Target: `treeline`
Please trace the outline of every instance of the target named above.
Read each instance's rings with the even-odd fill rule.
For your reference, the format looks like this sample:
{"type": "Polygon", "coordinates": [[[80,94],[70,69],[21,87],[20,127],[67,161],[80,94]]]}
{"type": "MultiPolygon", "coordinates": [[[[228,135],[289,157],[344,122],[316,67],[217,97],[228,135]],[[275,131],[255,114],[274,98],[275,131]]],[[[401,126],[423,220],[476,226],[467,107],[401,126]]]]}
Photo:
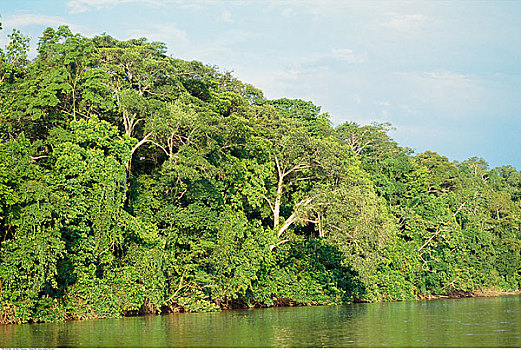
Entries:
{"type": "Polygon", "coordinates": [[[489,169],[485,160],[473,158],[457,164],[434,152],[418,154],[400,146],[388,136],[389,124],[360,125],[350,122],[333,128],[326,113],[310,102],[289,99],[267,100],[261,91],[216,68],[167,56],[165,44],[139,39],[119,41],[106,34],[89,39],[62,27],[45,30],[38,43],[38,54],[34,60],[28,60],[28,39],[15,30],[10,36],[11,41],[0,53],[0,324],[107,317],[178,311],[203,311],[237,307],[256,307],[291,304],[328,304],[416,299],[423,296],[487,290],[510,291],[519,290],[521,261],[521,173],[510,166],[489,169]]]}

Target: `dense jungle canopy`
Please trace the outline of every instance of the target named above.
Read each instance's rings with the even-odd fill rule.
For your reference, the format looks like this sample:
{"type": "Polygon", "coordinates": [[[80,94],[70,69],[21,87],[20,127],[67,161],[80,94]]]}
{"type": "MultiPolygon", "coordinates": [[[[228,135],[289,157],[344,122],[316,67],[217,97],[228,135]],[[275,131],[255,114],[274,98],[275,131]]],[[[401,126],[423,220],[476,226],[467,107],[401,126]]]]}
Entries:
{"type": "Polygon", "coordinates": [[[36,58],[28,60],[29,39],[14,30],[0,57],[0,323],[39,322],[180,311],[207,311],[235,307],[387,301],[487,290],[518,291],[521,281],[521,173],[509,165],[491,169],[483,159],[475,158],[456,163],[432,151],[419,154],[400,146],[387,135],[391,125],[347,123],[334,127],[321,108],[308,101],[287,99],[267,100],[259,90],[212,66],[169,57],[164,44],[140,39],[121,41],[105,34],[90,39],[63,27],[46,29],[39,39],[36,58]]]}

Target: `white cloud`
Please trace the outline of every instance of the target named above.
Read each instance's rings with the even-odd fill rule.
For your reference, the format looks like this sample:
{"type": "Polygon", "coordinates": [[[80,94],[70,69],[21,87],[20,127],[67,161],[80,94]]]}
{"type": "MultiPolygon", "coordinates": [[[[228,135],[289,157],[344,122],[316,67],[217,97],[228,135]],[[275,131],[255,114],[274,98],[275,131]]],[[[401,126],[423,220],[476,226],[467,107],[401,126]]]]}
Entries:
{"type": "Polygon", "coordinates": [[[290,69],[288,70],[287,70],[279,72],[277,78],[279,78],[283,80],[288,80],[295,81],[299,80],[302,76],[303,75],[303,71],[296,69],[290,69]]]}
{"type": "Polygon", "coordinates": [[[2,22],[4,28],[20,28],[29,26],[33,25],[48,26],[55,26],[66,25],[68,21],[62,17],[52,16],[48,16],[33,14],[19,14],[13,16],[5,17],[2,22]]]}
{"type": "Polygon", "coordinates": [[[472,75],[440,70],[436,71],[419,73],[400,73],[404,76],[408,77],[416,85],[422,86],[430,91],[432,96],[440,95],[449,100],[453,100],[451,97],[452,93],[457,92],[469,96],[473,95],[480,90],[480,82],[478,78],[472,75]]]}
{"type": "Polygon", "coordinates": [[[106,7],[112,7],[119,4],[134,1],[132,0],[72,0],[68,2],[67,1],[66,5],[69,9],[70,13],[75,14],[86,12],[92,8],[99,9],[106,7]]]}
{"type": "Polygon", "coordinates": [[[292,8],[285,8],[281,13],[283,16],[288,17],[296,16],[297,15],[296,11],[292,8]]]}
{"type": "Polygon", "coordinates": [[[85,34],[88,30],[84,27],[71,22],[63,17],[55,16],[49,16],[37,14],[21,13],[10,16],[7,16],[2,19],[2,24],[4,29],[14,28],[18,29],[31,26],[56,27],[64,25],[68,25],[73,32],[81,32],[85,34]]]}
{"type": "Polygon", "coordinates": [[[472,83],[473,78],[471,75],[439,70],[440,71],[426,72],[424,74],[425,76],[433,80],[442,81],[451,85],[464,86],[472,83]]]}
{"type": "Polygon", "coordinates": [[[487,92],[480,78],[470,75],[447,71],[433,71],[420,73],[408,72],[395,73],[395,75],[402,87],[409,91],[406,104],[411,108],[417,110],[426,110],[437,113],[440,117],[449,118],[453,120],[473,119],[478,115],[482,114],[480,110],[483,106],[483,101],[488,99],[487,92]]]}
{"type": "Polygon", "coordinates": [[[341,1],[314,0],[292,0],[294,1],[287,1],[292,4],[293,7],[297,7],[310,14],[317,16],[323,16],[328,17],[335,14],[344,13],[348,9],[359,4],[355,2],[341,1]]]}
{"type": "MultiPolygon", "coordinates": [[[[201,10],[205,5],[214,4],[217,2],[210,0],[71,0],[66,3],[66,5],[69,9],[70,13],[75,14],[83,13],[93,9],[99,10],[105,8],[111,8],[117,5],[128,3],[141,3],[147,5],[158,7],[171,3],[175,3],[184,8],[196,10],[201,10]]],[[[234,4],[239,5],[244,4],[240,1],[235,1],[234,4]]]]}
{"type": "Polygon", "coordinates": [[[427,16],[420,14],[403,14],[391,13],[390,16],[391,18],[382,24],[383,27],[393,29],[399,31],[407,32],[417,30],[421,28],[428,20],[427,16]]]}
{"type": "MultiPolygon", "coordinates": [[[[220,64],[224,61],[229,63],[236,63],[247,62],[243,56],[250,54],[239,47],[246,41],[250,41],[256,36],[250,32],[242,31],[229,31],[224,33],[219,38],[211,39],[205,43],[200,43],[197,45],[192,45],[185,53],[190,56],[190,59],[195,59],[214,64],[220,64]],[[238,49],[234,48],[237,44],[240,44],[238,49]]],[[[236,65],[230,67],[226,67],[235,69],[236,65]]]]}
{"type": "MultiPolygon", "coordinates": [[[[184,30],[180,29],[173,25],[169,24],[157,24],[155,25],[151,25],[145,28],[127,30],[127,34],[132,38],[144,37],[151,41],[157,41],[164,42],[168,44],[179,45],[185,45],[189,44],[189,40],[187,34],[184,30]]],[[[170,48],[175,50],[175,47],[170,48]]]]}
{"type": "Polygon", "coordinates": [[[350,63],[361,63],[365,62],[366,58],[366,55],[364,54],[355,53],[352,49],[346,48],[343,48],[339,49],[332,49],[331,51],[334,56],[335,57],[342,60],[346,61],[350,63]]]}
{"type": "Polygon", "coordinates": [[[417,112],[410,107],[410,106],[406,104],[402,104],[401,106],[400,104],[400,109],[407,113],[409,115],[417,116],[418,114],[418,112],[417,112]]]}
{"type": "Polygon", "coordinates": [[[226,10],[223,10],[221,14],[220,20],[225,23],[229,23],[233,22],[232,15],[230,11],[226,10]]]}

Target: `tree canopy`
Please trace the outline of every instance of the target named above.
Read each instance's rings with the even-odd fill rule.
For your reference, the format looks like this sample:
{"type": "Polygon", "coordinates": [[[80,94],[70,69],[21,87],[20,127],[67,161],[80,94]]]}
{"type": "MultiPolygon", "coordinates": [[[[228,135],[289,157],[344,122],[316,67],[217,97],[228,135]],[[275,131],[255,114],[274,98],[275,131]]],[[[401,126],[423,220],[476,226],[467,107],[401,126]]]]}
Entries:
{"type": "Polygon", "coordinates": [[[37,57],[28,60],[29,39],[16,30],[10,36],[10,43],[0,51],[0,303],[0,323],[40,322],[181,311],[208,311],[239,307],[257,307],[296,304],[304,305],[403,300],[488,290],[517,291],[521,283],[521,173],[509,165],[490,169],[485,160],[474,157],[460,163],[430,151],[418,154],[400,146],[388,136],[389,124],[358,125],[350,122],[334,127],[325,113],[310,101],[285,99],[268,100],[260,90],[215,67],[168,57],[165,45],[144,39],[118,40],[105,34],[89,39],[64,27],[46,29],[39,40],[37,57]]]}

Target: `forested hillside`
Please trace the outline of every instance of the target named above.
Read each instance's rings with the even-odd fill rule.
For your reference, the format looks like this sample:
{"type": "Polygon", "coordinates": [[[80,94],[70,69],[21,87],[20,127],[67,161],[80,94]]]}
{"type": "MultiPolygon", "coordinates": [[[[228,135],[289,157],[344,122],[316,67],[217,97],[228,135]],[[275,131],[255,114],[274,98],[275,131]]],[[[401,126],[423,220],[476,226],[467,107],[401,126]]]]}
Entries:
{"type": "Polygon", "coordinates": [[[333,128],[328,116],[311,102],[287,99],[267,100],[261,91],[216,68],[195,61],[189,62],[167,56],[165,45],[143,39],[119,41],[106,34],[89,39],[64,28],[48,28],[39,39],[36,59],[28,60],[28,39],[15,30],[0,56],[0,324],[107,317],[179,311],[205,311],[236,307],[386,301],[487,290],[517,291],[521,282],[521,173],[509,166],[490,169],[485,161],[476,157],[457,164],[434,152],[418,154],[400,146],[387,135],[390,125],[346,123],[333,128]]]}

